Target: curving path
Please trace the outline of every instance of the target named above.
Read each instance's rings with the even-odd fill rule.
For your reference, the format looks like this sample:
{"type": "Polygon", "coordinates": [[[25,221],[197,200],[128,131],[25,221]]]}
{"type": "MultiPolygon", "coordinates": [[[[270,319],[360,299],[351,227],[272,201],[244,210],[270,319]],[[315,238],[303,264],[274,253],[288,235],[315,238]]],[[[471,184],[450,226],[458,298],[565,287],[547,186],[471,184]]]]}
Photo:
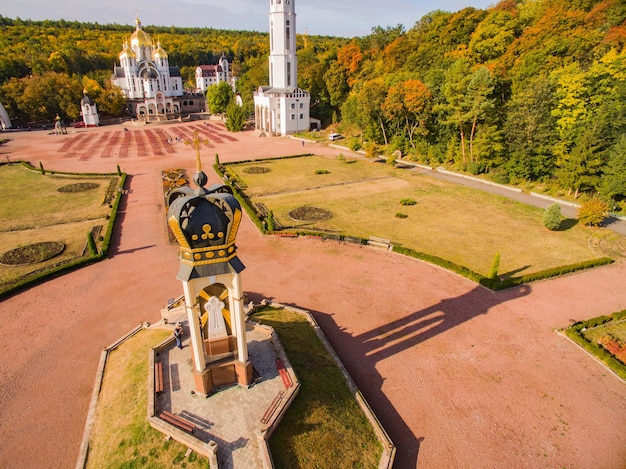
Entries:
{"type": "MultiPolygon", "coordinates": [[[[255,300],[269,298],[312,311],[398,448],[395,468],[431,467],[486,468],[584,467],[615,468],[626,465],[626,384],[553,330],[573,321],[626,308],[626,266],[624,262],[495,294],[451,273],[422,262],[370,248],[313,239],[262,237],[246,218],[238,237],[240,257],[247,267],[242,276],[244,290],[255,300]]],[[[12,142],[0,148],[0,158],[26,159],[57,170],[114,171],[116,164],[132,175],[110,259],[50,281],[0,302],[0,468],[44,467],[65,469],[75,464],[100,350],[140,322],[159,320],[159,308],[182,291],[177,275],[176,247],[167,243],[160,183],[160,169],[178,167],[194,171],[195,152],[178,141],[170,144],[174,151],[140,156],[135,142],[108,153],[98,149],[121,131],[118,126],[72,131],[68,136],[52,136],[39,132],[11,133],[12,142]],[[87,137],[69,153],[58,149],[76,135],[87,137]]],[[[262,138],[246,133],[236,135],[237,141],[224,139],[201,151],[208,167],[216,151],[223,162],[303,152],[300,142],[288,139],[262,138]]],[[[147,130],[188,133],[190,123],[129,130],[148,141],[147,130]]],[[[306,144],[305,150],[334,156],[339,152],[325,146],[306,144]]],[[[218,180],[210,173],[210,183],[218,180]]]]}

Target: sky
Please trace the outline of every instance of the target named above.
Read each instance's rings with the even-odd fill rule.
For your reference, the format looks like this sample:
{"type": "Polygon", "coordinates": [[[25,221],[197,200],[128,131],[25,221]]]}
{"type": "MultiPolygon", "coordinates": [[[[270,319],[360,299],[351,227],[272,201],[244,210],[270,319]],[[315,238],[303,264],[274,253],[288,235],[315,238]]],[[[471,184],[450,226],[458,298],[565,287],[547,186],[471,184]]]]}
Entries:
{"type": "MultiPolygon", "coordinates": [[[[105,24],[134,25],[136,14],[149,33],[149,26],[206,27],[220,29],[268,32],[269,0],[137,0],[133,1],[119,0],[0,0],[0,15],[5,17],[38,20],[65,20],[105,24]]],[[[484,9],[498,2],[490,0],[439,0],[435,2],[419,0],[294,0],[297,18],[297,32],[301,34],[339,36],[344,37],[367,36],[375,26],[387,27],[402,24],[408,30],[427,13],[436,9],[453,12],[469,7],[484,9]]]]}

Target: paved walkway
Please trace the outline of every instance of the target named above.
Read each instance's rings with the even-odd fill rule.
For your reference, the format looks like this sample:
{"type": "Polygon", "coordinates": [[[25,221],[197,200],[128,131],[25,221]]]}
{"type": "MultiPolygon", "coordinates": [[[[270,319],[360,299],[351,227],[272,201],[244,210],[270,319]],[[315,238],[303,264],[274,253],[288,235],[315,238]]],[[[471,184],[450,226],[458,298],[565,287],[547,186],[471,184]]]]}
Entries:
{"type": "Polygon", "coordinates": [[[283,381],[277,370],[276,357],[280,355],[277,349],[281,345],[273,343],[269,329],[261,327],[252,327],[249,323],[247,330],[249,357],[253,364],[255,375],[255,383],[247,389],[234,385],[221,390],[206,398],[194,394],[195,385],[193,377],[189,339],[183,342],[183,349],[178,349],[174,343],[159,353],[159,359],[163,364],[164,391],[157,396],[157,414],[165,409],[194,423],[197,427],[192,435],[207,444],[212,440],[218,444],[218,459],[221,469],[263,469],[258,437],[267,426],[267,422],[262,422],[263,414],[272,407],[272,403],[285,388],[283,381]]]}
{"type": "MultiPolygon", "coordinates": [[[[626,262],[530,284],[525,289],[493,293],[450,272],[410,258],[368,248],[304,238],[263,237],[245,216],[237,240],[240,256],[246,267],[241,276],[244,290],[255,304],[265,297],[310,311],[398,448],[393,469],[424,467],[482,468],[487,467],[623,467],[626,460],[626,384],[553,330],[574,321],[626,309],[626,262]]],[[[109,259],[53,279],[0,301],[0,467],[21,469],[25,467],[67,468],[75,464],[101,350],[143,321],[156,322],[166,299],[181,295],[176,247],[168,243],[165,228],[160,170],[179,167],[194,173],[195,151],[179,142],[173,154],[139,156],[137,143],[131,143],[126,157],[95,154],[93,158],[70,157],[57,149],[74,134],[99,134],[120,129],[114,127],[73,130],[71,135],[53,136],[40,132],[8,134],[14,140],[1,147],[2,158],[23,159],[54,169],[87,172],[114,171],[117,164],[131,175],[109,259]]],[[[335,157],[342,151],[319,145],[278,138],[261,138],[251,133],[235,134],[239,141],[214,144],[221,161],[228,162],[310,152],[335,157]]],[[[203,160],[208,167],[214,151],[203,149],[203,160]]],[[[218,182],[215,174],[209,174],[210,182],[218,182]]]]}

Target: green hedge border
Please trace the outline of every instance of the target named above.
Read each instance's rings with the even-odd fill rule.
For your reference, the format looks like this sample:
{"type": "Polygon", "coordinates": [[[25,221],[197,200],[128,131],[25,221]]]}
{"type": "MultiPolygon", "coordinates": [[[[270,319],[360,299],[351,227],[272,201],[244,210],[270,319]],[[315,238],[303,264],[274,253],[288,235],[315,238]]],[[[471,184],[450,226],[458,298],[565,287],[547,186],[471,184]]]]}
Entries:
{"type": "MultiPolygon", "coordinates": [[[[603,257],[582,262],[553,268],[516,277],[512,277],[505,279],[498,278],[492,279],[473,271],[468,268],[436,256],[420,252],[400,246],[393,245],[393,252],[422,260],[456,273],[493,291],[499,291],[539,280],[551,278],[578,271],[613,263],[614,259],[603,257]]],[[[263,222],[252,207],[249,199],[239,190],[240,182],[227,167],[254,162],[292,158],[307,156],[315,156],[312,154],[295,155],[271,158],[262,160],[245,160],[234,163],[214,164],[213,168],[218,175],[233,191],[234,195],[257,228],[263,234],[271,234],[287,236],[296,236],[300,235],[316,237],[332,240],[349,242],[362,245],[367,245],[367,239],[346,235],[332,235],[322,232],[296,230],[292,231],[268,231],[263,222]],[[228,178],[224,178],[226,174],[230,174],[228,178]]]]}
{"type": "Polygon", "coordinates": [[[584,321],[578,321],[562,331],[569,338],[606,365],[622,379],[626,381],[626,365],[620,361],[603,347],[586,339],[583,333],[583,329],[596,327],[611,321],[615,321],[626,320],[626,309],[618,312],[615,312],[608,316],[600,316],[584,321]]]}
{"type": "MultiPolygon", "coordinates": [[[[75,270],[102,260],[108,258],[108,254],[120,203],[127,176],[127,173],[80,173],[45,170],[45,173],[51,175],[61,175],[77,177],[118,177],[119,181],[117,185],[118,189],[111,204],[112,208],[105,233],[100,252],[96,254],[73,259],[56,265],[31,275],[24,276],[19,280],[11,284],[0,288],[0,299],[3,299],[24,289],[75,270]]],[[[29,170],[41,172],[39,169],[34,167],[29,162],[21,161],[19,162],[11,162],[12,164],[19,163],[29,170]]]]}

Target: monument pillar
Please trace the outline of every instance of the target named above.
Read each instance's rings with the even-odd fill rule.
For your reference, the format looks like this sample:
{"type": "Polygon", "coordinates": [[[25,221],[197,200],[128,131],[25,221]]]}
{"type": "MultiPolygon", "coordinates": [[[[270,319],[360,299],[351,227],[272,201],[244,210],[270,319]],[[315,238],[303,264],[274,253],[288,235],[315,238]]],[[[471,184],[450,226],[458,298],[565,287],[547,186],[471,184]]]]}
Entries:
{"type": "Polygon", "coordinates": [[[252,367],[248,354],[241,284],[239,274],[245,267],[237,257],[235,239],[241,221],[242,211],[229,186],[217,184],[204,188],[209,179],[201,169],[199,150],[201,143],[197,130],[191,143],[197,151],[197,170],[193,178],[198,188],[194,190],[187,186],[173,190],[169,196],[168,225],[180,246],[179,256],[180,268],[177,277],[183,284],[191,346],[195,391],[203,395],[209,395],[215,388],[237,383],[246,386],[252,382],[252,367]]]}

